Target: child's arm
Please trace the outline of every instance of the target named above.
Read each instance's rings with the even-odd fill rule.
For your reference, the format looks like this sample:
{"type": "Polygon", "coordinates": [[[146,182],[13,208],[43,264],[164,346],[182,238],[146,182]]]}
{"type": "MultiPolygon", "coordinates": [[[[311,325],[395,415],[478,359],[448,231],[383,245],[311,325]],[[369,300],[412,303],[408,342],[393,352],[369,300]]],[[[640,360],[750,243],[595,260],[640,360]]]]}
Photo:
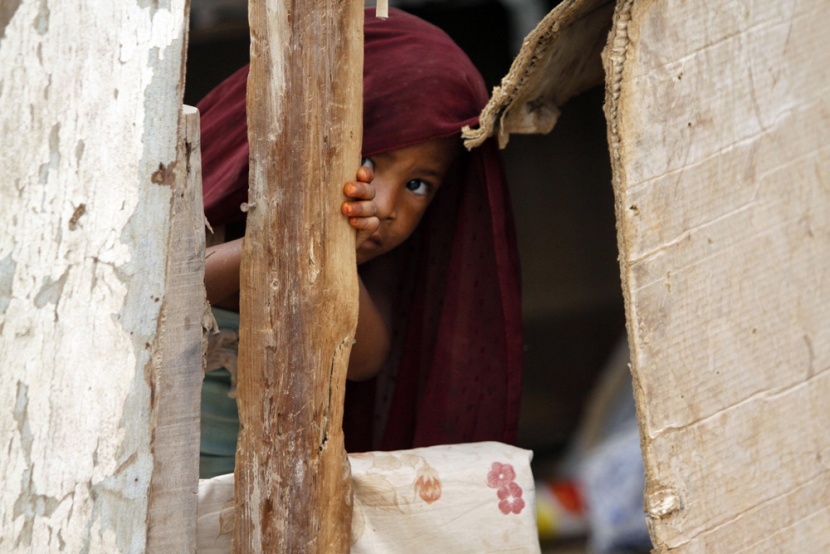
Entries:
{"type": "MultiPolygon", "coordinates": [[[[364,380],[375,376],[381,369],[389,354],[390,348],[390,335],[388,323],[384,316],[388,316],[385,304],[379,294],[373,294],[359,276],[359,312],[357,329],[355,335],[355,343],[352,348],[347,376],[351,380],[364,380]]],[[[371,183],[374,178],[374,171],[370,168],[362,165],[357,172],[356,181],[347,183],[343,190],[349,200],[343,203],[341,210],[344,215],[348,216],[350,225],[357,230],[355,247],[359,248],[378,228],[380,223],[377,215],[377,207],[374,201],[375,190],[371,183]]]]}
{"type": "MultiPolygon", "coordinates": [[[[239,269],[241,261],[242,238],[206,248],[205,282],[207,298],[211,305],[221,306],[223,303],[230,304],[229,308],[239,309],[236,297],[240,286],[239,269]]],[[[378,228],[377,208],[373,201],[375,194],[371,182],[374,177],[373,171],[367,167],[361,167],[357,173],[357,181],[347,183],[344,187],[344,192],[351,200],[344,203],[341,209],[344,215],[349,216],[349,224],[357,230],[356,248],[368,239],[378,228]]]]}
{"type": "Polygon", "coordinates": [[[205,270],[205,285],[207,299],[211,305],[231,309],[238,311],[240,283],[240,269],[242,245],[242,238],[216,245],[206,249],[205,270]]]}
{"type": "Polygon", "coordinates": [[[348,379],[358,381],[368,379],[377,375],[389,355],[390,345],[390,335],[386,321],[382,316],[380,309],[364,284],[363,280],[359,278],[359,309],[358,322],[355,337],[355,343],[352,348],[347,375],[348,379]]]}
{"type": "MultiPolygon", "coordinates": [[[[390,332],[376,300],[360,279],[358,324],[348,370],[348,378],[352,380],[362,380],[370,378],[377,374],[388,356],[390,345],[390,332]]],[[[205,264],[205,283],[207,298],[211,305],[239,311],[240,268],[242,245],[242,238],[207,248],[205,264]]],[[[351,199],[343,204],[343,215],[350,215],[349,224],[357,230],[356,247],[366,241],[378,228],[379,220],[375,216],[377,209],[373,201],[375,188],[370,184],[374,176],[371,168],[361,167],[357,174],[357,181],[348,183],[344,187],[344,193],[351,199]]]]}

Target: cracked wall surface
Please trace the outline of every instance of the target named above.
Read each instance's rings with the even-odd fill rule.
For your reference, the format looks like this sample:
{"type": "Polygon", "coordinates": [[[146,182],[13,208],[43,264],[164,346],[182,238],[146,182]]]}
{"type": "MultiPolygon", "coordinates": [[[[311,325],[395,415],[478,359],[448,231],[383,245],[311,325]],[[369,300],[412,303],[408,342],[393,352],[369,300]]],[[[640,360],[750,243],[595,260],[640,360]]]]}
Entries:
{"type": "Polygon", "coordinates": [[[175,163],[186,10],[186,0],[163,3],[35,0],[20,0],[0,9],[0,141],[0,313],[0,441],[2,445],[0,521],[0,552],[143,552],[146,543],[148,490],[153,462],[150,445],[151,392],[147,376],[163,298],[171,189],[151,182],[154,169],[175,163]]]}

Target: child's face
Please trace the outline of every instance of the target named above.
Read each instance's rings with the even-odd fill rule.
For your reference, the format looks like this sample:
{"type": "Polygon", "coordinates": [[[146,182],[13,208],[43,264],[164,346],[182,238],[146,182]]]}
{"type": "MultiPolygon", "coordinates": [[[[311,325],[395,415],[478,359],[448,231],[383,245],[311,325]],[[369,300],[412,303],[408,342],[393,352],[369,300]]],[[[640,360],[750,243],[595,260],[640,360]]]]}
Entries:
{"type": "Polygon", "coordinates": [[[392,250],[404,242],[416,228],[429,205],[446,179],[451,166],[459,151],[459,143],[456,137],[432,139],[416,145],[376,155],[364,160],[364,164],[374,168],[374,177],[372,183],[376,192],[375,200],[380,226],[376,232],[357,249],[357,263],[363,263],[392,250]]]}

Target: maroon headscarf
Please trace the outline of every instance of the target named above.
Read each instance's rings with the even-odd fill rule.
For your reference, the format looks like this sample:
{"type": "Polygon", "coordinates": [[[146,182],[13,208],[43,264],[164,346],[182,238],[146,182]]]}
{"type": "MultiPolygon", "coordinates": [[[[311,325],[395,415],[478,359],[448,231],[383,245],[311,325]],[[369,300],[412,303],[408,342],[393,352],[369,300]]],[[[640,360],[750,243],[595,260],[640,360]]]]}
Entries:
{"type": "MultiPolygon", "coordinates": [[[[459,182],[445,183],[410,240],[389,255],[400,255],[409,265],[400,284],[393,333],[393,353],[380,378],[348,384],[344,427],[347,449],[351,452],[375,449],[392,450],[440,444],[495,440],[513,443],[518,422],[523,346],[517,245],[501,158],[492,140],[470,153],[459,182]]],[[[372,9],[365,12],[364,105],[363,155],[367,157],[437,138],[458,135],[463,125],[475,125],[488,96],[481,76],[464,53],[443,31],[413,16],[393,9],[388,20],[375,19],[372,9]]],[[[213,226],[245,219],[238,206],[248,198],[248,149],[245,105],[247,66],[214,89],[198,106],[202,119],[203,186],[206,217],[213,226]]]]}

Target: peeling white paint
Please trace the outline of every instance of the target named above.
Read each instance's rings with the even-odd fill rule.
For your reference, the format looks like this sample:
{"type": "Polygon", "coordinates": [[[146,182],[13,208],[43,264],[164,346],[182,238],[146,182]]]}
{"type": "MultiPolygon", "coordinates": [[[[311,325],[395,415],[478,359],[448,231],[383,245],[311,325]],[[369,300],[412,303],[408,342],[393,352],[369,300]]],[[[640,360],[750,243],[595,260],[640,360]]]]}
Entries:
{"type": "Polygon", "coordinates": [[[152,466],[150,447],[150,392],[145,375],[161,303],[152,300],[163,296],[170,189],[151,183],[151,173],[162,163],[169,166],[175,159],[179,97],[177,92],[185,21],[185,0],[170,1],[170,8],[154,11],[127,2],[22,0],[4,28],[0,52],[0,127],[2,131],[0,199],[0,324],[0,443],[3,449],[0,542],[1,552],[142,552],[145,546],[147,495],[152,466]],[[83,217],[72,223],[79,205],[84,204],[83,217]]]}

